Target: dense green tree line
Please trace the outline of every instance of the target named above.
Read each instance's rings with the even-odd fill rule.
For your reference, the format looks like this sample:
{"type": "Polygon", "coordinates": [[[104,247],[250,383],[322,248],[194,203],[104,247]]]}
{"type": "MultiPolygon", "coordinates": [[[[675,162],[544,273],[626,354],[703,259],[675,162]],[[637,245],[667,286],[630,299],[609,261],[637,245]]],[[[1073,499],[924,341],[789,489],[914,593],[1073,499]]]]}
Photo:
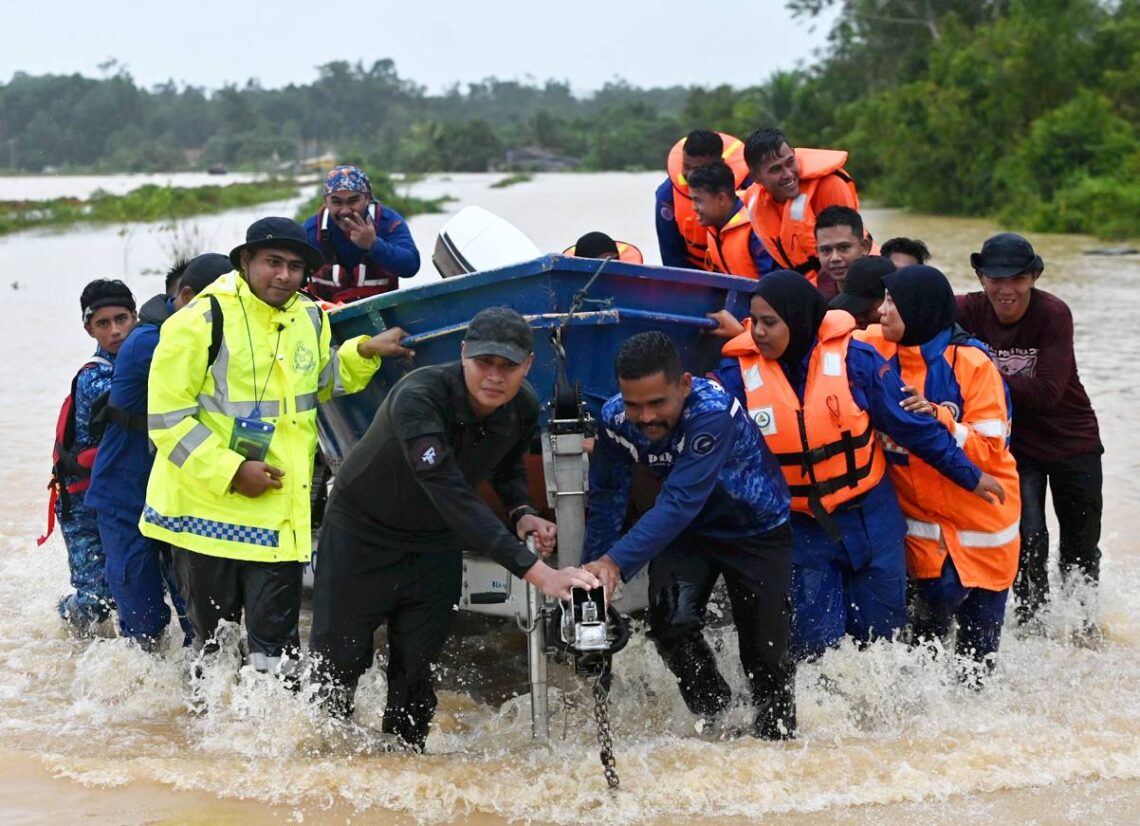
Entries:
{"type": "Polygon", "coordinates": [[[17,75],[0,87],[0,167],[37,171],[45,166],[115,170],[168,170],[196,163],[265,168],[332,150],[339,157],[364,157],[403,172],[500,168],[525,147],[564,157],[576,169],[660,168],[673,141],[692,128],[709,127],[745,136],[759,125],[779,125],[797,145],[838,146],[851,151],[850,166],[864,193],[882,202],[928,212],[1001,216],[1013,225],[1042,230],[1090,231],[1109,236],[1140,236],[1140,0],[787,0],[794,13],[810,17],[837,8],[834,26],[809,68],[775,73],[755,87],[638,89],[617,81],[586,98],[575,97],[563,81],[529,84],[492,78],[434,95],[398,74],[392,62],[326,64],[312,84],[265,90],[254,81],[213,91],[171,83],[142,90],[123,69],[102,78],[17,75]]]}
{"type": "MultiPolygon", "coordinates": [[[[887,203],[936,214],[997,215],[1011,225],[1044,231],[1082,231],[1109,237],[1140,237],[1140,2],[1131,0],[846,0],[828,43],[828,57],[797,78],[785,124],[795,136],[851,151],[851,169],[868,193],[887,203]]],[[[791,5],[807,15],[817,13],[835,0],[795,0],[791,5]]]]}

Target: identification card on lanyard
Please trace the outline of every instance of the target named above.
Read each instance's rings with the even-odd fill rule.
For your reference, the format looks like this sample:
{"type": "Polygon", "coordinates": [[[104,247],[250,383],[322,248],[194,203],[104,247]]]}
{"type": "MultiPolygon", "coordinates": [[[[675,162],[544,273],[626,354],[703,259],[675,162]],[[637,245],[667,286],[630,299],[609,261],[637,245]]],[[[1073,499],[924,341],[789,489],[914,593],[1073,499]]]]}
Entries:
{"type": "Polygon", "coordinates": [[[229,448],[241,455],[247,460],[256,461],[264,461],[268,454],[269,447],[275,430],[275,425],[255,417],[237,417],[234,422],[234,426],[231,436],[229,448]]]}

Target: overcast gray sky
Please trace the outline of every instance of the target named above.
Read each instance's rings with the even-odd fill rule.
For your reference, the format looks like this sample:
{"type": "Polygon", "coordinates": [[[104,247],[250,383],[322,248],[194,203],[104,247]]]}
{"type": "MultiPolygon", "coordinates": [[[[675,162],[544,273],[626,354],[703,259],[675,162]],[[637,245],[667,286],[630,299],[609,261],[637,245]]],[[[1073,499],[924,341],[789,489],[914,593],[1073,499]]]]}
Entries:
{"type": "Polygon", "coordinates": [[[638,86],[683,84],[748,86],[763,81],[772,71],[812,62],[828,28],[828,21],[794,21],[780,0],[726,0],[714,4],[693,0],[585,0],[551,3],[538,0],[486,0],[479,2],[404,0],[361,0],[340,4],[323,0],[152,2],[117,0],[57,0],[44,7],[35,2],[5,3],[1,24],[4,44],[0,49],[0,82],[7,82],[16,70],[34,74],[76,72],[98,78],[100,63],[114,57],[145,87],[171,79],[211,89],[256,78],[266,87],[308,83],[316,77],[315,66],[335,60],[371,62],[386,57],[393,59],[400,75],[438,92],[454,82],[478,81],[489,76],[522,80],[567,79],[576,93],[588,93],[619,76],[638,86]]]}

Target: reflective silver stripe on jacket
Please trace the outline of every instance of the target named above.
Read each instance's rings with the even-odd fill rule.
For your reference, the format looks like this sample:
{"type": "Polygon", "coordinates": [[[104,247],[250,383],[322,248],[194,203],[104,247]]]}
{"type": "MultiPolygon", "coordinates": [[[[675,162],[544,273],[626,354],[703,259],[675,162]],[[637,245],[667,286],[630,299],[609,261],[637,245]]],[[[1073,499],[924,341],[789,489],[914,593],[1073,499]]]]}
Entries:
{"type": "Polygon", "coordinates": [[[192,429],[176,443],[170,454],[170,461],[179,468],[183,466],[193,451],[207,440],[212,433],[210,429],[201,423],[196,423],[192,429]]]}
{"type": "Polygon", "coordinates": [[[167,429],[175,426],[188,416],[192,416],[198,412],[198,408],[196,407],[162,413],[156,413],[147,415],[147,423],[148,429],[154,430],[167,429]]]}

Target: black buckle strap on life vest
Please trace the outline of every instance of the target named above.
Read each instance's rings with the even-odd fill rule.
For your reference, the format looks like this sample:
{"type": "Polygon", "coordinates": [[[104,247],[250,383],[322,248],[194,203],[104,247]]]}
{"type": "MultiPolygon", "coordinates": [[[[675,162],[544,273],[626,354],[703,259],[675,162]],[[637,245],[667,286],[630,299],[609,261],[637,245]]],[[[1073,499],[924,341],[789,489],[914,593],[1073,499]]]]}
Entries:
{"type": "Polygon", "coordinates": [[[771,238],[783,260],[779,262],[785,269],[789,269],[797,272],[806,277],[809,272],[818,271],[820,267],[820,261],[818,256],[814,255],[808,258],[806,262],[798,265],[793,264],[779,237],[771,238]]]}
{"type": "Polygon", "coordinates": [[[805,497],[812,498],[812,494],[820,498],[829,495],[845,488],[856,488],[858,483],[869,476],[873,468],[876,446],[872,446],[872,458],[867,464],[847,472],[840,476],[820,482],[813,478],[810,485],[789,485],[790,491],[794,497],[805,497]]]}
{"type": "MultiPolygon", "coordinates": [[[[832,541],[839,547],[844,548],[843,536],[834,520],[823,505],[821,499],[823,494],[817,492],[818,483],[815,476],[814,464],[806,463],[804,469],[809,478],[811,484],[804,486],[790,486],[792,497],[807,497],[809,510],[817,522],[832,541]],[[807,488],[797,493],[796,489],[807,488]]],[[[797,421],[803,453],[810,452],[803,409],[796,410],[797,421]]]]}
{"type": "Polygon", "coordinates": [[[146,433],[148,429],[147,424],[147,415],[143,413],[133,413],[123,408],[108,403],[104,411],[104,419],[106,423],[113,423],[129,431],[146,433]]]}
{"type": "Polygon", "coordinates": [[[864,447],[872,440],[873,430],[869,425],[866,430],[858,436],[853,437],[849,431],[843,431],[839,440],[805,451],[790,453],[779,453],[775,455],[781,466],[800,466],[804,468],[805,474],[807,465],[819,464],[835,456],[842,454],[848,454],[848,472],[855,468],[854,451],[864,447]]]}
{"type": "Polygon", "coordinates": [[[809,273],[820,269],[821,263],[819,257],[813,255],[804,263],[790,268],[804,276],[805,276],[809,273]]]}

